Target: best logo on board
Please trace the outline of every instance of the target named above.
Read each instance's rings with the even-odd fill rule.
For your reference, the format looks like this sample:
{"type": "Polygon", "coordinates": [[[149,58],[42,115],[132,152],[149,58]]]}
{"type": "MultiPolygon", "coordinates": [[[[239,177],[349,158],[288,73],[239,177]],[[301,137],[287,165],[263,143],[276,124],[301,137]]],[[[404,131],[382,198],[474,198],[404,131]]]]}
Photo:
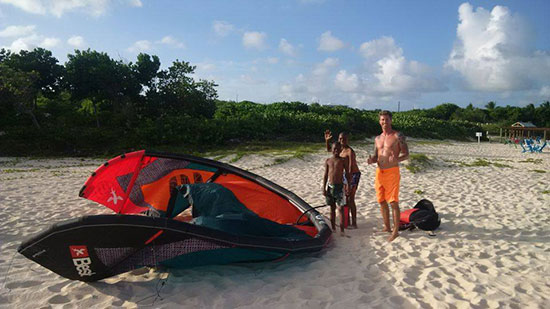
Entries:
{"type": "Polygon", "coordinates": [[[91,276],[95,274],[91,269],[91,260],[89,257],[87,246],[81,245],[79,246],[69,246],[70,252],[72,257],[73,263],[78,273],[82,277],[87,276],[91,276]]]}

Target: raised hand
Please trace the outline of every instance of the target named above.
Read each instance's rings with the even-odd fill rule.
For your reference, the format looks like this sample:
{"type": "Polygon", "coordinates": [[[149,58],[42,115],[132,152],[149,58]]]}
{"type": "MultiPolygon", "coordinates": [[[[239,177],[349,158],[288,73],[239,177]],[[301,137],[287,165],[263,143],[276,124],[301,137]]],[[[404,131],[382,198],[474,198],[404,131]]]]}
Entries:
{"type": "Polygon", "coordinates": [[[325,141],[330,141],[332,139],[332,135],[331,131],[327,129],[324,133],[325,141]]]}

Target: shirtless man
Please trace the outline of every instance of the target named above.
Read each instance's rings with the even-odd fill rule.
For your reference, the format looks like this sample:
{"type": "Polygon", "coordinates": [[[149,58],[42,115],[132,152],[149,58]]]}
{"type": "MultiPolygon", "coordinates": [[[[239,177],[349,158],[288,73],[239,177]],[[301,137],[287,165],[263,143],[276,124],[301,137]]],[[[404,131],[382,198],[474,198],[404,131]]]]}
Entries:
{"type": "Polygon", "coordinates": [[[391,242],[398,236],[400,213],[398,202],[399,187],[400,175],[398,163],[408,159],[409,155],[408,146],[404,135],[400,132],[393,130],[391,126],[392,120],[392,113],[388,111],[381,111],[379,114],[379,123],[382,129],[382,133],[375,138],[374,156],[369,155],[367,164],[377,163],[378,167],[376,171],[375,182],[375,188],[378,201],[381,207],[381,211],[384,224],[384,232],[391,232],[391,236],[387,240],[391,242]],[[391,206],[393,215],[393,230],[390,229],[390,220],[388,202],[391,206]]]}
{"type": "Polygon", "coordinates": [[[331,208],[331,223],[333,231],[336,229],[335,222],[336,224],[336,207],[339,211],[340,221],[340,232],[341,236],[344,236],[344,216],[343,208],[346,204],[346,198],[344,192],[343,180],[345,175],[349,174],[347,170],[347,166],[344,159],[340,157],[341,145],[338,141],[332,144],[332,156],[325,161],[325,170],[323,180],[323,194],[326,198],[326,202],[331,208]],[[327,187],[327,180],[328,182],[328,190],[327,187]]]}
{"type": "MultiPolygon", "coordinates": [[[[352,229],[357,229],[357,211],[355,201],[355,197],[361,174],[357,164],[355,151],[349,146],[348,141],[348,135],[345,131],[339,134],[338,142],[342,145],[342,149],[340,153],[340,157],[345,158],[347,165],[347,169],[350,174],[345,176],[351,181],[347,185],[347,204],[350,209],[351,213],[351,225],[347,228],[352,229]]],[[[331,151],[330,142],[332,138],[332,134],[329,130],[325,130],[325,139],[327,151],[331,151]]]]}

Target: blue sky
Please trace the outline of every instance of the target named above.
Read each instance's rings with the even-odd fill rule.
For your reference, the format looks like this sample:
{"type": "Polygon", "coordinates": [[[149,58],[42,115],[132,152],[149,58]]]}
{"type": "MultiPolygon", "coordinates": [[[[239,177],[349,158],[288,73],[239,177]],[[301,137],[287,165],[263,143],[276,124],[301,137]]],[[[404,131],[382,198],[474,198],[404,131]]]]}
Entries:
{"type": "Polygon", "coordinates": [[[0,46],[16,52],[40,46],[51,50],[62,64],[75,49],[91,49],[108,53],[112,58],[132,62],[140,52],[159,56],[164,68],[178,58],[197,66],[195,77],[216,81],[220,99],[269,103],[283,100],[345,105],[367,109],[381,108],[396,110],[399,101],[401,109],[428,108],[448,101],[465,107],[469,103],[482,107],[489,101],[495,101],[499,106],[537,104],[550,99],[550,1],[542,0],[524,1],[353,1],[331,0],[229,1],[190,0],[180,1],[148,0],[0,0],[0,46]]]}

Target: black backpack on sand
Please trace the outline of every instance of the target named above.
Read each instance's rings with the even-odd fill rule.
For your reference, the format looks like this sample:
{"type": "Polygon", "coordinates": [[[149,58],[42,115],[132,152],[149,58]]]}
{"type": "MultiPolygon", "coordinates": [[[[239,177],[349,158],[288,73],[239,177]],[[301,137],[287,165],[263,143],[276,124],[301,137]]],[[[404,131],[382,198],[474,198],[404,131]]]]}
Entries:
{"type": "Polygon", "coordinates": [[[438,214],[435,210],[434,206],[432,202],[426,199],[421,199],[412,209],[406,210],[401,213],[400,220],[400,229],[402,230],[417,227],[422,230],[428,231],[432,231],[438,228],[441,222],[438,214]]]}

